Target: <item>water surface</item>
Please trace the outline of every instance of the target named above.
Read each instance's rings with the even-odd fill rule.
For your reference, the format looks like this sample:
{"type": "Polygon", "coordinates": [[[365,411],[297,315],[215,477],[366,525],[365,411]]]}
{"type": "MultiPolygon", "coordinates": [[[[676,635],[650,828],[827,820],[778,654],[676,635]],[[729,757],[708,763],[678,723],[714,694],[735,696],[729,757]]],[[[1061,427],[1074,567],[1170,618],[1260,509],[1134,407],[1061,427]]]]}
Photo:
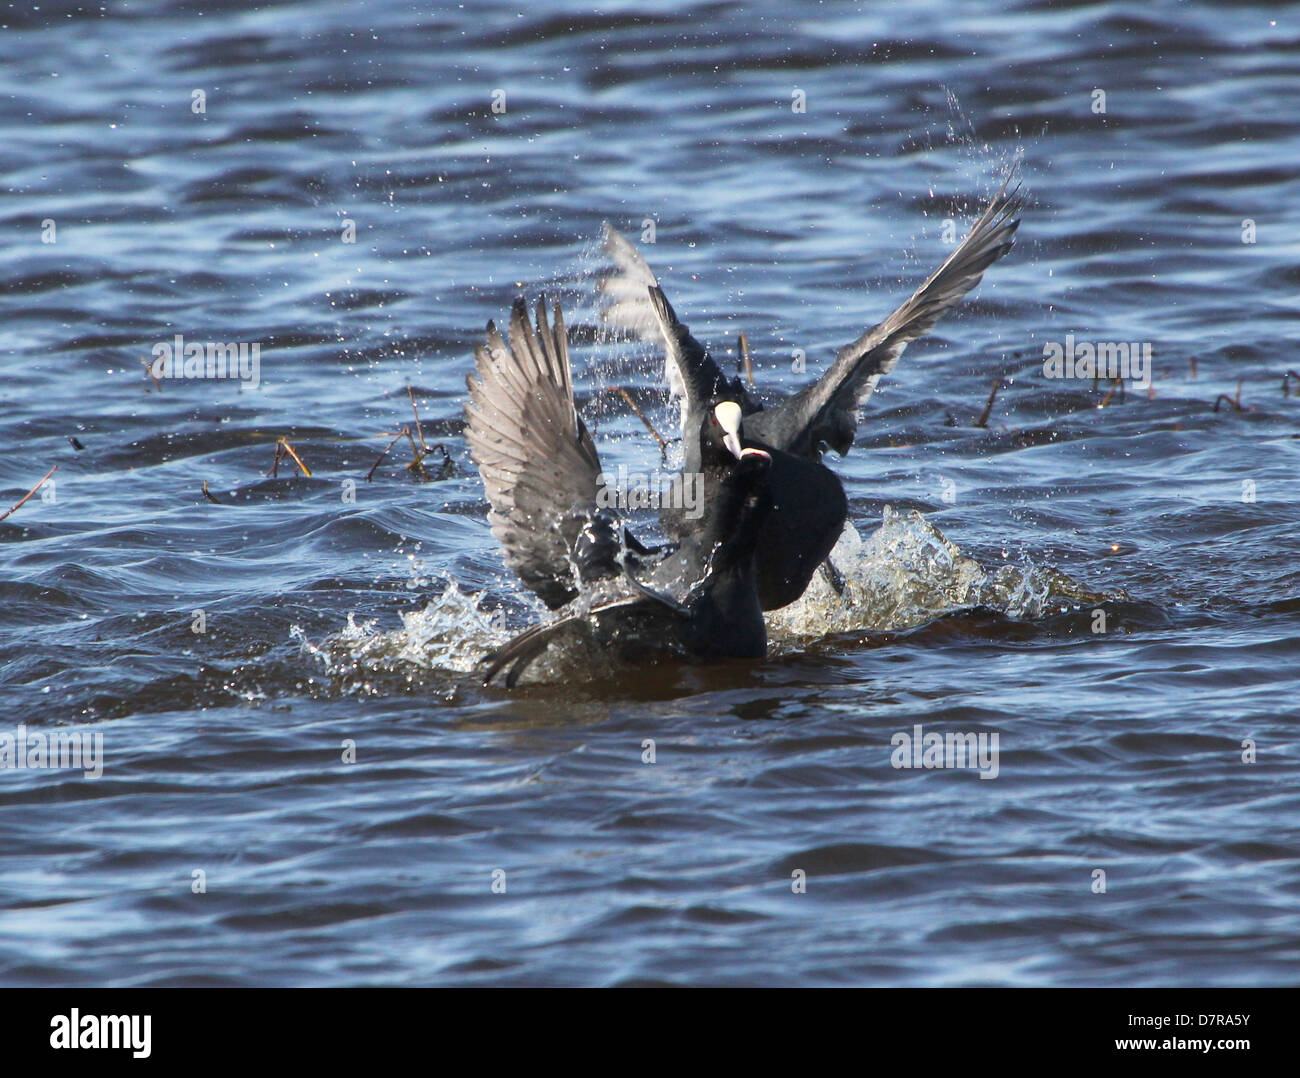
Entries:
{"type": "Polygon", "coordinates": [[[493,984],[1244,985],[1295,983],[1300,970],[1297,760],[1300,402],[1281,388],[1296,359],[1300,34],[1288,5],[967,3],[606,5],[206,4],[10,5],[0,19],[1,230],[1,511],[57,464],[53,484],[0,524],[1,730],[100,732],[105,772],[0,770],[0,982],[11,985],[493,984]],[[726,355],[746,330],[766,389],[796,388],[920,283],[1017,158],[1031,197],[1015,250],[928,340],[913,346],[865,410],[855,451],[835,466],[850,495],[861,606],[849,613],[817,595],[776,625],[769,662],[641,669],[485,690],[469,670],[483,647],[539,614],[501,564],[460,424],[473,343],[519,292],[558,294],[573,328],[581,398],[608,466],[654,467],[658,452],[610,387],[626,385],[661,426],[672,426],[651,353],[597,334],[594,245],[603,219],[639,236],[685,320],[726,355]],[[1066,338],[1152,344],[1152,392],[1043,377],[1043,347],[1066,338]],[[150,381],[140,358],[174,338],[260,344],[260,381],[150,381]],[[892,735],[924,730],[999,735],[999,774],[891,767],[892,735]],[[410,411],[413,387],[426,440],[447,447],[450,474],[421,482],[402,443],[365,478],[410,411]],[[283,437],[312,471],[270,466],[283,437]],[[994,379],[1006,378],[985,428],[976,426],[994,379]]]}

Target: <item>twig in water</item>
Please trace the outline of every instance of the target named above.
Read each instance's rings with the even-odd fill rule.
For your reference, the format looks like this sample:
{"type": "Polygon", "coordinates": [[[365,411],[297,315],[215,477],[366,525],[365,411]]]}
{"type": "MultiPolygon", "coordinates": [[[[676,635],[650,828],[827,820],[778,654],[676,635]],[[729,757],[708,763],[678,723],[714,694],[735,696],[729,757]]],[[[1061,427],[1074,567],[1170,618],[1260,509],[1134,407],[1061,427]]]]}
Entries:
{"type": "Polygon", "coordinates": [[[277,440],[275,454],[272,465],[266,474],[273,478],[278,478],[278,466],[280,462],[286,455],[290,457],[304,476],[311,477],[312,474],[284,437],[277,440]]]}
{"type": "Polygon", "coordinates": [[[58,468],[57,463],[45,475],[23,498],[7,511],[0,516],[0,521],[2,521],[11,515],[31,498],[45,483],[58,468]]]}
{"type": "Polygon", "coordinates": [[[626,389],[616,386],[614,391],[622,397],[656,440],[660,448],[663,459],[667,460],[667,444],[629,394],[626,389]]]}
{"type": "Polygon", "coordinates": [[[269,477],[278,478],[278,464],[284,454],[282,443],[277,441],[272,465],[266,474],[269,477]]]}
{"type": "Polygon", "coordinates": [[[412,447],[413,460],[404,467],[420,479],[429,480],[445,478],[455,469],[449,452],[442,443],[436,443],[432,446],[417,445],[416,438],[409,426],[404,426],[395,433],[365,477],[367,482],[372,481],[374,475],[392,448],[401,438],[406,437],[412,447]],[[431,475],[423,462],[426,457],[435,452],[442,454],[444,459],[436,475],[431,475]]]}
{"type": "Polygon", "coordinates": [[[413,393],[413,388],[408,385],[408,394],[411,404],[415,421],[415,428],[421,451],[421,456],[431,451],[425,443],[413,393]]]}
{"type": "Polygon", "coordinates": [[[1117,387],[1120,393],[1120,403],[1124,403],[1125,399],[1125,390],[1122,378],[1117,378],[1112,380],[1111,387],[1103,399],[1099,407],[1104,408],[1110,401],[1117,387]]]}
{"type": "Polygon", "coordinates": [[[422,462],[428,450],[423,450],[417,445],[409,427],[404,427],[403,431],[411,445],[413,456],[413,461],[405,467],[418,477],[425,479],[430,478],[422,462]]]}
{"type": "Polygon", "coordinates": [[[373,475],[383,461],[394,444],[405,434],[409,435],[408,428],[403,428],[396,433],[380,455],[364,479],[368,482],[372,480],[373,475]]]}
{"type": "Polygon", "coordinates": [[[285,448],[278,442],[276,442],[276,454],[270,463],[270,467],[266,469],[266,474],[274,479],[279,479],[279,458],[285,454],[285,448]]]}
{"type": "Polygon", "coordinates": [[[1235,397],[1231,398],[1225,394],[1221,394],[1216,398],[1213,409],[1214,412],[1218,413],[1220,403],[1225,400],[1234,407],[1236,411],[1240,412],[1245,410],[1241,404],[1240,399],[1243,379],[1239,379],[1237,385],[1235,397]]]}
{"type": "Polygon", "coordinates": [[[1195,380],[1198,376],[1197,371],[1197,360],[1194,356],[1189,358],[1190,370],[1190,377],[1195,380]]]}
{"type": "Polygon", "coordinates": [[[1004,383],[1004,379],[998,378],[994,382],[984,409],[974,426],[982,429],[986,428],[997,395],[1004,383]]]}
{"type": "Polygon", "coordinates": [[[739,333],[738,342],[739,353],[748,384],[752,388],[754,385],[754,381],[751,356],[746,335],[743,331],[739,333]]]}
{"type": "Polygon", "coordinates": [[[1289,397],[1289,379],[1294,378],[1300,381],[1300,375],[1297,371],[1288,369],[1284,375],[1282,387],[1284,397],[1289,397]]]}
{"type": "Polygon", "coordinates": [[[205,479],[202,484],[202,492],[204,495],[211,503],[219,505],[221,504],[209,491],[207,482],[205,479]]]}
{"type": "Polygon", "coordinates": [[[147,373],[160,393],[162,392],[162,386],[153,369],[148,358],[140,357],[141,361],[145,368],[147,373]]]}
{"type": "Polygon", "coordinates": [[[304,476],[311,477],[312,473],[301,460],[286,439],[281,438],[278,443],[283,446],[284,451],[291,457],[304,476]]]}

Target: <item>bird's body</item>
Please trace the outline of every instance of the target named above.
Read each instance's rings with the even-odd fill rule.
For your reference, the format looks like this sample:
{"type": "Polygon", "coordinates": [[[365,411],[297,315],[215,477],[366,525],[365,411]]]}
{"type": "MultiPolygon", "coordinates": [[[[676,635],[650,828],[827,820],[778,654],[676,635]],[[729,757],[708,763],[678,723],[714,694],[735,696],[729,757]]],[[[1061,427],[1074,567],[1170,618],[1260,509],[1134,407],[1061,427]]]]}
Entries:
{"type": "Polygon", "coordinates": [[[558,614],[554,621],[527,630],[487,657],[487,681],[508,666],[507,684],[513,685],[530,663],[559,635],[572,632],[621,659],[642,660],[667,654],[695,658],[761,658],[766,652],[766,633],[755,581],[755,551],[759,528],[772,507],[768,492],[769,454],[753,449],[736,453],[729,466],[721,463],[710,492],[711,510],[674,552],[656,552],[636,541],[618,511],[599,505],[600,464],[594,443],[575,408],[563,320],[556,305],[554,327],[547,321],[544,303],[539,303],[535,328],[520,300],[512,311],[509,346],[490,322],[485,344],[476,351],[477,375],[468,379],[467,438],[487,490],[493,531],[501,543],[508,566],[558,614]]]}
{"type": "MultiPolygon", "coordinates": [[[[725,658],[756,659],[766,656],[766,631],[756,585],[754,550],[758,524],[771,508],[766,489],[767,456],[753,451],[743,458],[717,489],[718,512],[711,517],[708,533],[658,562],[642,581],[626,559],[626,548],[614,554],[615,546],[600,544],[612,556],[588,556],[580,594],[559,610],[554,621],[530,628],[487,657],[486,682],[508,665],[507,684],[511,686],[544,648],[567,633],[624,663],[666,658],[712,660],[725,658]],[[669,591],[686,582],[686,593],[679,601],[669,591]]],[[[598,510],[606,521],[621,531],[624,523],[607,510],[598,510]]]]}
{"type": "Polygon", "coordinates": [[[770,485],[774,506],[763,526],[758,545],[758,583],[765,611],[796,601],[837,540],[848,512],[840,480],[821,462],[827,447],[844,456],[853,445],[860,408],[882,376],[890,371],[908,343],[928,332],[943,314],[978,284],[984,271],[1011,248],[1021,199],[1008,178],[961,244],[936,272],[886,319],[837,352],[834,362],[818,381],[768,408],[736,377],[727,377],[705,348],[680,321],[646,261],[627,239],[606,223],[605,248],[615,267],[602,278],[607,323],[663,342],[669,390],[681,400],[684,472],[708,471],[698,434],[708,410],[720,400],[735,402],[742,417],[737,435],[742,445],[762,447],[774,456],[770,485]]]}
{"type": "Polygon", "coordinates": [[[702,658],[763,656],[767,643],[762,613],[796,601],[835,545],[848,513],[843,485],[821,460],[827,447],[844,456],[854,441],[858,409],[909,342],[923,335],[979,282],[984,271],[1011,248],[1020,200],[1008,178],[962,243],[933,275],[886,319],[840,350],[821,379],[768,408],[736,377],[728,378],[676,314],[637,248],[607,225],[605,243],[616,269],[602,280],[607,320],[663,342],[669,386],[681,398],[684,471],[700,475],[705,512],[699,519],[667,509],[660,519],[676,548],[656,551],[637,542],[619,513],[600,506],[600,463],[592,438],[576,412],[564,325],[557,305],[552,328],[540,303],[534,328],[521,299],[513,307],[508,346],[491,322],[477,356],[477,376],[468,379],[467,436],[491,505],[489,519],[511,569],[558,615],[555,621],[526,631],[488,657],[488,680],[506,666],[508,685],[561,633],[574,631],[621,658],[643,658],[664,652],[702,658]]]}
{"type": "MultiPolygon", "coordinates": [[[[766,488],[772,505],[758,526],[755,550],[755,581],[762,610],[773,610],[799,600],[814,572],[834,547],[847,516],[847,500],[840,479],[820,462],[799,457],[751,438],[742,426],[735,443],[742,451],[753,450],[765,453],[771,460],[766,488]]],[[[726,480],[732,455],[725,443],[725,432],[715,419],[720,404],[735,404],[731,416],[743,415],[743,407],[731,395],[715,398],[701,420],[703,430],[691,441],[696,458],[706,523],[718,509],[717,491],[726,480]]],[[[693,540],[681,517],[671,509],[660,515],[666,533],[687,548],[693,540]]]]}

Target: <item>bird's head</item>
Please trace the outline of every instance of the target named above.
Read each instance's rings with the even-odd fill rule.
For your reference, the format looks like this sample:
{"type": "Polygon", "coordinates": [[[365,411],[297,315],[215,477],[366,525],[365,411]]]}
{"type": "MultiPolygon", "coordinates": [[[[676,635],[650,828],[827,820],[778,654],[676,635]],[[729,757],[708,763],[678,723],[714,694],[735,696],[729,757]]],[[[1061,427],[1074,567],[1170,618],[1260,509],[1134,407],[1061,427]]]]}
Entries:
{"type": "Polygon", "coordinates": [[[739,462],[748,452],[757,453],[761,450],[746,450],[743,446],[743,411],[740,402],[731,396],[719,396],[710,401],[705,413],[701,435],[701,447],[715,459],[727,458],[739,462]]]}

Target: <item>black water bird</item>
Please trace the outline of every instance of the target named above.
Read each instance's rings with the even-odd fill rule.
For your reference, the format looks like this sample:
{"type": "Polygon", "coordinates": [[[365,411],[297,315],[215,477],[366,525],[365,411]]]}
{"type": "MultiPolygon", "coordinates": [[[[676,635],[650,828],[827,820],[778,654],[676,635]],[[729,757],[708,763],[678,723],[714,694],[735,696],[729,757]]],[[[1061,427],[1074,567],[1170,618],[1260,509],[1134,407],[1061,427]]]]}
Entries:
{"type": "Polygon", "coordinates": [[[698,658],[762,658],[766,651],[766,633],[755,580],[755,551],[760,527],[772,506],[767,490],[772,457],[762,450],[737,446],[720,462],[710,508],[694,528],[683,528],[684,547],[654,548],[638,543],[620,514],[602,494],[601,469],[595,445],[575,406],[564,323],[557,303],[552,324],[548,324],[544,301],[539,300],[535,327],[521,298],[513,305],[508,345],[491,321],[485,343],[476,350],[477,375],[467,378],[466,437],[481,474],[490,505],[489,519],[508,565],[560,617],[526,631],[486,657],[486,683],[508,665],[507,684],[512,686],[530,663],[562,632],[580,632],[625,660],[666,653],[698,658]],[[671,593],[672,585],[686,583],[686,593],[680,600],[671,593]]]}
{"type": "MultiPolygon", "coordinates": [[[[771,460],[767,486],[772,507],[759,525],[755,555],[756,584],[762,609],[775,610],[798,600],[838,539],[847,516],[847,499],[840,479],[819,461],[798,457],[752,437],[743,427],[743,404],[734,391],[725,390],[709,399],[700,417],[698,434],[689,440],[695,455],[693,462],[701,478],[700,491],[707,513],[712,513],[717,503],[716,492],[725,479],[736,454],[753,450],[766,454],[771,460]]],[[[665,531],[688,549],[692,538],[678,514],[670,510],[660,514],[665,531]]]]}
{"type": "MultiPolygon", "coordinates": [[[[929,332],[941,317],[979,283],[985,270],[1011,249],[1023,200],[1019,188],[1010,188],[1014,168],[961,244],[927,280],[887,318],[838,351],[830,368],[814,383],[768,408],[736,377],[728,377],[678,317],[649,266],[634,245],[606,223],[603,244],[615,267],[601,279],[606,322],[664,342],[666,372],[671,392],[681,400],[684,472],[702,469],[701,441],[695,433],[708,430],[708,411],[723,399],[740,406],[740,442],[807,461],[808,470],[782,469],[775,458],[770,483],[774,504],[759,539],[760,585],[765,610],[796,600],[836,541],[845,519],[836,506],[844,499],[842,486],[820,461],[825,448],[847,455],[856,435],[858,412],[882,376],[892,370],[907,344],[929,332]]],[[[833,581],[839,576],[829,562],[824,562],[833,581]]]]}

